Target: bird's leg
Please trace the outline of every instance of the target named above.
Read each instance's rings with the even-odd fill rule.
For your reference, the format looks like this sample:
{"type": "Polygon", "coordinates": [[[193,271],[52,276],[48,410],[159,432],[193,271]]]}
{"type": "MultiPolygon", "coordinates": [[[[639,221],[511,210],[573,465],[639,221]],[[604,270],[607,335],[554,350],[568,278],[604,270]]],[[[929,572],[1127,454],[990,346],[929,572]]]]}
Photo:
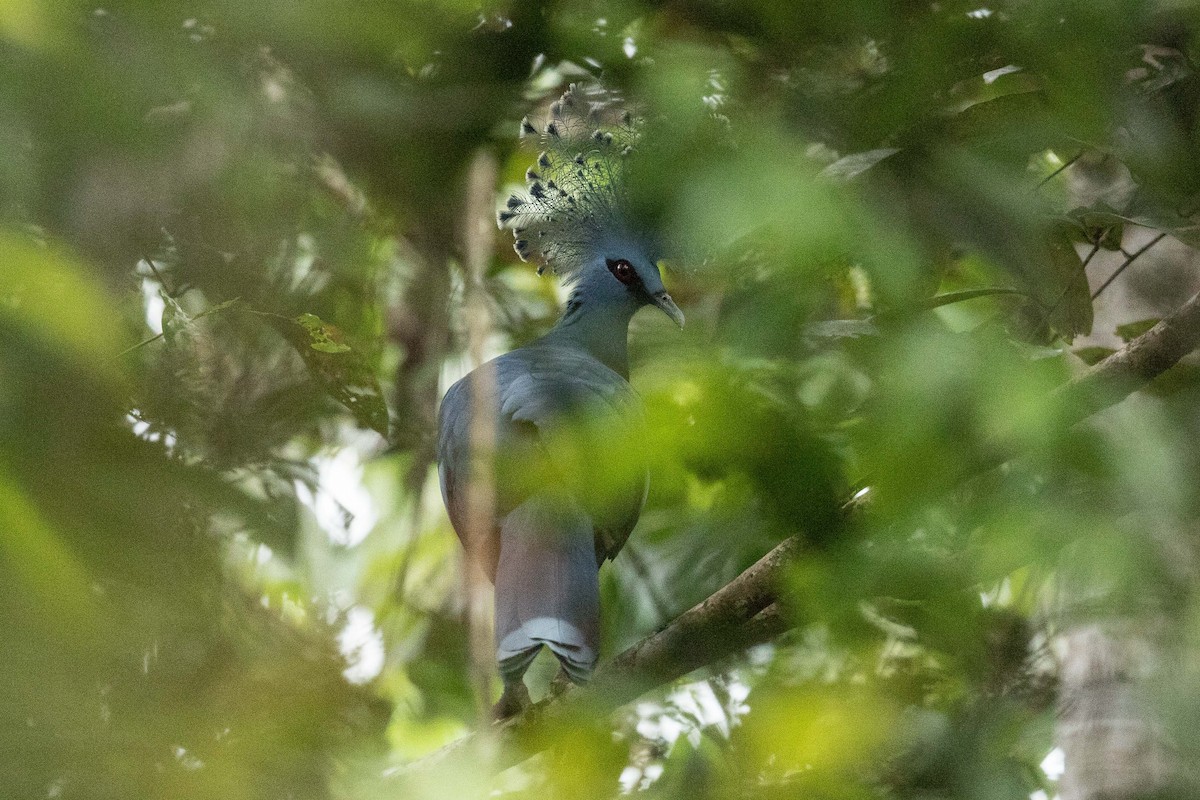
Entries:
{"type": "Polygon", "coordinates": [[[506,683],[504,690],[500,698],[493,708],[493,716],[496,721],[504,721],[522,712],[531,705],[530,695],[523,679],[519,678],[511,683],[506,683]]]}
{"type": "Polygon", "coordinates": [[[557,697],[564,693],[573,683],[565,669],[560,666],[555,676],[552,680],[549,687],[549,693],[550,697],[557,697]]]}

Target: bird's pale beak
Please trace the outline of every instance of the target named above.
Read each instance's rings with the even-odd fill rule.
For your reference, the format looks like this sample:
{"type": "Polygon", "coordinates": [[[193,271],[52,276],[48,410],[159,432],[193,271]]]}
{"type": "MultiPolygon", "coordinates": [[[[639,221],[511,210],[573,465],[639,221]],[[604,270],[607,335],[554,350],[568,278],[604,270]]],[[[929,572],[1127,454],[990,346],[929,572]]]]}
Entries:
{"type": "Polygon", "coordinates": [[[652,296],[653,303],[658,307],[682,329],[684,327],[685,319],[684,315],[667,292],[663,291],[652,296]]]}

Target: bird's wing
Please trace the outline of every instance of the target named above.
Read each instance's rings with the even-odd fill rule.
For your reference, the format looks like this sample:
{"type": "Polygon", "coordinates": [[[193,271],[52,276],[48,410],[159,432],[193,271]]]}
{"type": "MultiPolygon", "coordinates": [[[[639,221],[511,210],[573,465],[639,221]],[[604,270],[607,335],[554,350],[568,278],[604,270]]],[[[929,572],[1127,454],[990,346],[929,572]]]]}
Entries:
{"type": "Polygon", "coordinates": [[[576,501],[587,511],[593,520],[597,562],[617,555],[637,521],[646,497],[649,477],[638,446],[643,441],[644,417],[640,401],[626,379],[583,351],[560,346],[542,346],[531,353],[530,368],[504,397],[505,408],[513,420],[533,424],[543,442],[561,451],[565,439],[568,447],[558,463],[566,462],[564,479],[576,501]]]}
{"type": "MultiPolygon", "coordinates": [[[[631,433],[644,425],[640,403],[626,380],[585,352],[559,346],[537,345],[516,350],[489,362],[490,376],[481,376],[478,370],[453,386],[444,397],[439,415],[439,473],[443,496],[459,538],[464,538],[465,508],[464,489],[470,462],[469,448],[472,395],[480,387],[488,387],[490,396],[482,407],[495,409],[495,437],[498,455],[519,454],[510,464],[539,452],[577,474],[563,477],[562,485],[544,487],[549,491],[568,491],[593,518],[597,558],[614,557],[635,525],[646,495],[645,469],[637,453],[612,452],[614,448],[628,447],[639,438],[631,433]],[[592,464],[599,470],[610,464],[623,464],[623,478],[600,497],[579,482],[592,464]]],[[[521,503],[536,487],[501,472],[496,486],[500,504],[487,551],[479,555],[491,575],[495,573],[501,516],[521,503]]],[[[534,481],[556,481],[551,470],[542,469],[534,481]]]]}
{"type": "MultiPolygon", "coordinates": [[[[470,375],[454,383],[443,397],[438,414],[437,456],[439,480],[442,497],[453,527],[468,552],[473,550],[467,540],[467,484],[470,474],[470,420],[472,399],[470,375]]],[[[474,553],[490,576],[494,575],[498,551],[498,530],[492,530],[481,543],[487,552],[474,553]]]]}

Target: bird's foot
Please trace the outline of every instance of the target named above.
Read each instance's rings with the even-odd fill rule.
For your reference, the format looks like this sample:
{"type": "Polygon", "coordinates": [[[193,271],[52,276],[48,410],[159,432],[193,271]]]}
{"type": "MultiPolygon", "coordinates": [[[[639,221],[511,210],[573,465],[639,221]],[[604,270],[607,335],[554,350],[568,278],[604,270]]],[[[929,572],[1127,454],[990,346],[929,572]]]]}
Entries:
{"type": "Polygon", "coordinates": [[[549,686],[549,696],[555,698],[561,695],[574,684],[569,677],[565,669],[560,666],[558,671],[549,686]]]}
{"type": "Polygon", "coordinates": [[[522,679],[514,683],[506,685],[504,691],[492,711],[493,717],[497,722],[502,722],[521,713],[531,705],[531,700],[527,687],[522,679]]]}

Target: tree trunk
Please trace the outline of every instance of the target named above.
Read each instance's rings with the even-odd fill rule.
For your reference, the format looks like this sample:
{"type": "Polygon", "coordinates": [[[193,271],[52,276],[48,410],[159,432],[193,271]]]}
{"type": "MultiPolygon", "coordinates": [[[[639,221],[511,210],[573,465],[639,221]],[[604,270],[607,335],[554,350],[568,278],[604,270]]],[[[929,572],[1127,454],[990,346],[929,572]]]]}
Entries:
{"type": "Polygon", "coordinates": [[[1123,800],[1150,796],[1172,783],[1174,761],[1158,718],[1158,711],[1147,695],[1148,682],[1159,672],[1161,648],[1151,632],[1160,625],[1139,625],[1131,621],[1080,624],[1062,636],[1060,715],[1055,738],[1064,754],[1064,770],[1059,787],[1062,800],[1123,800]]]}

